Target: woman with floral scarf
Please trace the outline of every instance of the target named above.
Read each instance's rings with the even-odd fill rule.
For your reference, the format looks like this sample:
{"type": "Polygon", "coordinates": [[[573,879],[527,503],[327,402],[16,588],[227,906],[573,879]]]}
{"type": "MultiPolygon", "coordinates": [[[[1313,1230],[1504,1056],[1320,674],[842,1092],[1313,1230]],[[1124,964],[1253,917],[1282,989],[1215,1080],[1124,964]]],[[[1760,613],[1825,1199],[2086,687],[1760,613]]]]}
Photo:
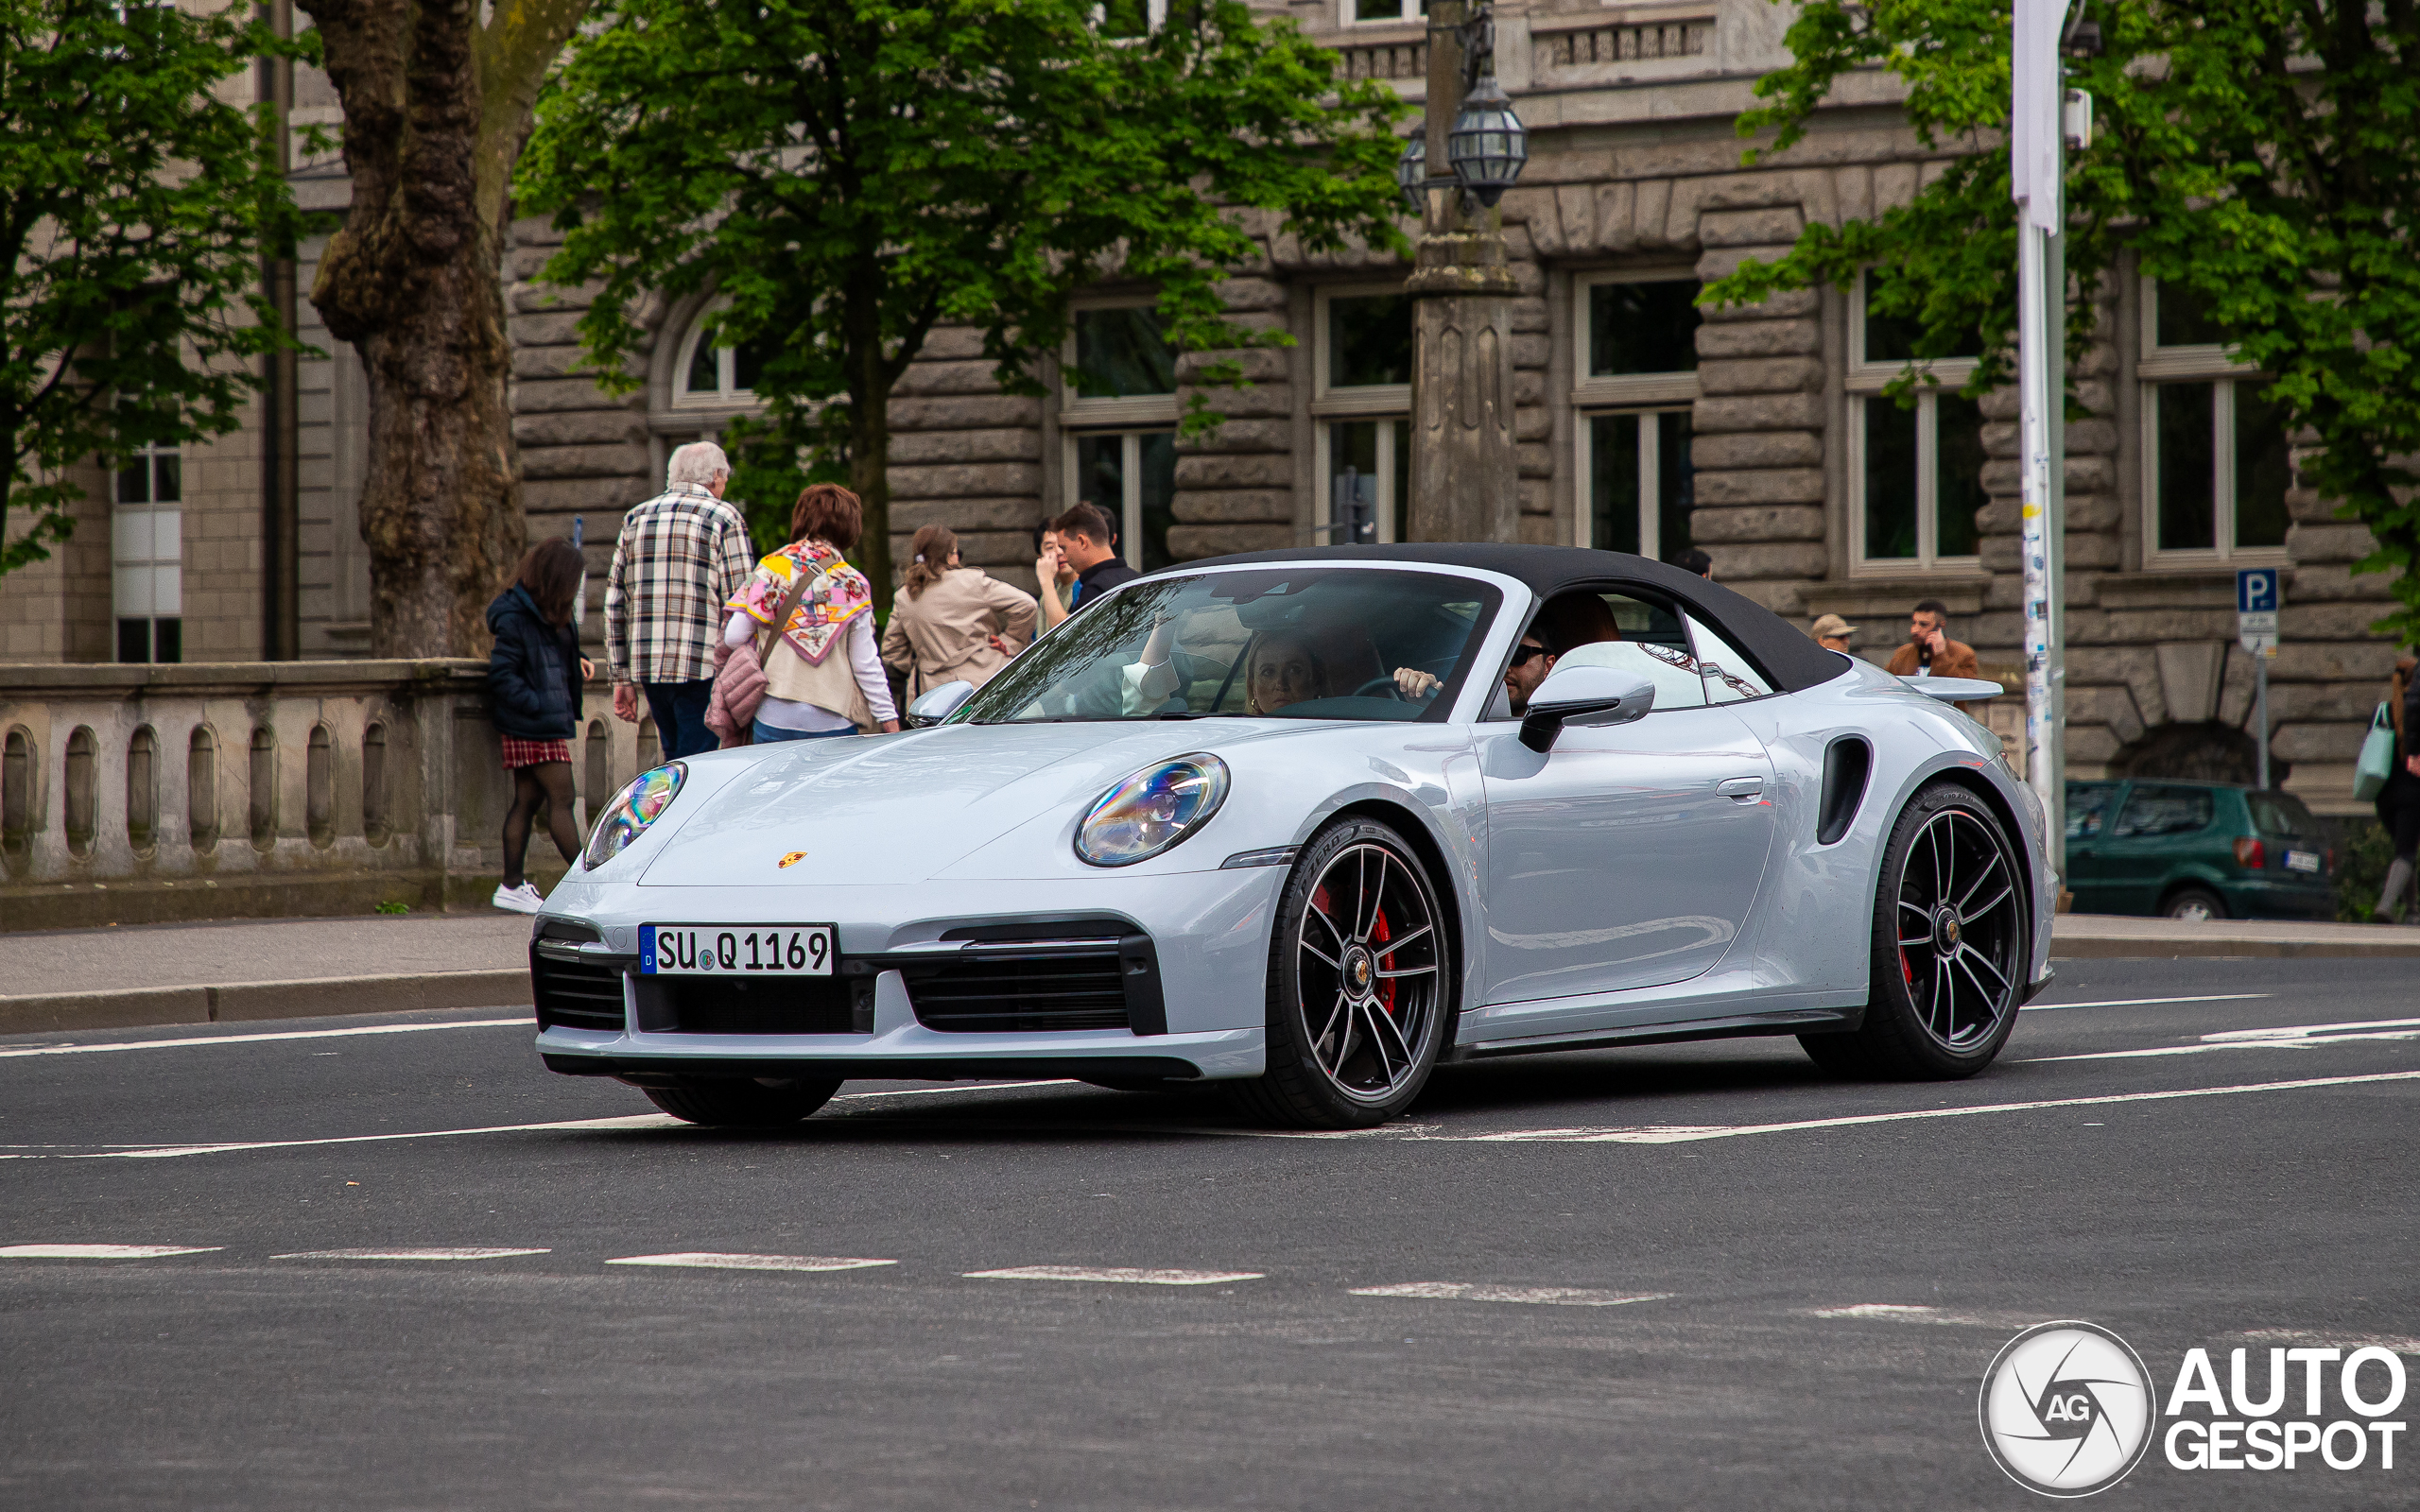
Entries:
{"type": "Polygon", "coordinates": [[[900,725],[877,650],[870,583],[841,558],[862,532],[862,507],[857,495],[835,484],[817,484],[803,491],[793,511],[790,544],[763,558],[741,592],[732,599],[724,644],[739,647],[767,629],[802,574],[810,586],[796,596],[787,621],[762,655],[766,692],[755,711],[752,740],[761,743],[897,730],[900,725]]]}

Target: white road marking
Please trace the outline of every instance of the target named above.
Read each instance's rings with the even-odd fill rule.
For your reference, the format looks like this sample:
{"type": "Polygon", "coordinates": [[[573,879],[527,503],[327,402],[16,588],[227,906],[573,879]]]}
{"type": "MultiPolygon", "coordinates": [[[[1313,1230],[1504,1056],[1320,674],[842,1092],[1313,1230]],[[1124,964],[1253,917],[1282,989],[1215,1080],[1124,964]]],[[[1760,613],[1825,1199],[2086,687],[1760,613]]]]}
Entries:
{"type": "Polygon", "coordinates": [[[2420,1355],[2420,1338],[2335,1333],[2310,1330],[2262,1329],[2242,1332],[2234,1336],[2264,1344],[2298,1344],[2338,1347],[2347,1351],[2365,1347],[2378,1347],[2399,1354],[2420,1355]]]}
{"type": "Polygon", "coordinates": [[[2138,1092],[1846,1116],[1760,1125],[1556,1128],[1510,1131],[1480,1135],[1430,1135],[1414,1137],[1429,1143],[1603,1143],[1662,1144],[1774,1133],[1794,1132],[1908,1121],[2081,1107],[2220,1096],[2245,1093],[2420,1080],[2420,1070],[2207,1088],[2138,1092]]]}
{"type": "Polygon", "coordinates": [[[1807,1310],[1807,1315],[1823,1319],[1875,1320],[2009,1329],[2023,1329],[2042,1319],[2016,1314],[1961,1314],[1927,1305],[1867,1303],[1839,1307],[1807,1310]]]}
{"type": "Polygon", "coordinates": [[[284,1260],[449,1261],[478,1261],[551,1253],[547,1248],[467,1246],[450,1247],[346,1248],[274,1255],[271,1259],[284,1260]]]}
{"type": "Polygon", "coordinates": [[[2243,1049],[2310,1049],[2349,1042],[2420,1040],[2420,1020],[2403,1019],[2225,1031],[2204,1035],[2197,1043],[2055,1057],[2029,1057],[2012,1064],[2035,1064],[2095,1060],[2160,1057],[2243,1049]]]}
{"type": "Polygon", "coordinates": [[[505,1026],[536,1027],[533,1020],[526,1016],[511,1019],[363,1026],[310,1031],[289,1031],[212,1036],[78,1045],[0,1047],[0,1058],[117,1052],[206,1045],[219,1045],[505,1026]]]}
{"type": "Polygon", "coordinates": [[[831,1272],[898,1264],[894,1260],[851,1258],[699,1252],[684,1252],[608,1259],[606,1264],[797,1272],[831,1272]]]}
{"type": "Polygon", "coordinates": [[[1603,1307],[1666,1299],[1676,1294],[1664,1293],[1626,1294],[1589,1289],[1556,1287],[1529,1287],[1455,1282],[1413,1282],[1350,1289],[1349,1295],[1363,1297],[1603,1307]]]}
{"type": "Polygon", "coordinates": [[[596,1119],[486,1126],[472,1128],[283,1141],[243,1142],[150,1147],[57,1157],[67,1159],[160,1159],[262,1149],[292,1148],[442,1138],[505,1132],[608,1130],[689,1126],[683,1121],[666,1114],[646,1114],[596,1119]]]}
{"type": "Polygon", "coordinates": [[[2267,993],[2227,994],[2118,1000],[2073,1003],[2038,1003],[2024,1005],[2024,1011],[2042,1011],[2067,1008],[2090,1008],[2254,1000],[2272,997],[2267,993]]]}
{"type": "Polygon", "coordinates": [[[222,1246],[191,1246],[88,1244],[24,1244],[0,1247],[0,1259],[143,1259],[219,1251],[222,1246]]]}
{"type": "Polygon", "coordinates": [[[1264,1279],[1264,1273],[1199,1271],[1169,1269],[1037,1265],[962,1273],[966,1279],[994,1279],[1128,1283],[1184,1286],[1207,1285],[1264,1279]]]}

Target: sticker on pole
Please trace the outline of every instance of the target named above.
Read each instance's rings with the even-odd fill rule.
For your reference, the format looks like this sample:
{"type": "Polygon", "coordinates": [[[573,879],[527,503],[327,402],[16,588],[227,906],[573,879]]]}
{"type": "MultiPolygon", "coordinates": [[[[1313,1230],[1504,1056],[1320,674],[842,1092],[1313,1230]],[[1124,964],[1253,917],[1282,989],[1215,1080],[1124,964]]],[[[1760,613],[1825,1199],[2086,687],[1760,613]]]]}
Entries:
{"type": "Polygon", "coordinates": [[[2278,570],[2272,568],[2249,568],[2237,571],[2238,625],[2238,644],[2248,654],[2272,655],[2278,643],[2280,589],[2278,570]]]}

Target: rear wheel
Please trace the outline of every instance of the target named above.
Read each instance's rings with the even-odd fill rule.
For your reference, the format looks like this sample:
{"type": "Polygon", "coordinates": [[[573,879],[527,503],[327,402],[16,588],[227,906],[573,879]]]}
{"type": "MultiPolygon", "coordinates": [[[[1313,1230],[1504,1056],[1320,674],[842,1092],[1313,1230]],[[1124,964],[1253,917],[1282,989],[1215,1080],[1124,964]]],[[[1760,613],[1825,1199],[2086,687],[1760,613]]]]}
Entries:
{"type": "Polygon", "coordinates": [[[1414,853],[1395,830],[1373,819],[1340,822],[1306,845],[1282,897],[1268,977],[1268,1062],[1262,1078],[1230,1086],[1241,1109],[1255,1119],[1295,1127],[1373,1127],[1402,1112],[1420,1092],[1436,1062],[1451,1011],[1450,960],[1433,885],[1414,853]]]}
{"type": "Polygon", "coordinates": [[[2227,919],[2228,912],[2222,900],[2213,892],[2201,887],[2187,886],[2178,890],[2168,898],[2161,908],[2163,916],[2170,919],[2197,922],[2227,919]]]}
{"type": "Polygon", "coordinates": [[[1973,1075],[1994,1060],[2014,1026],[2029,950],[2029,917],[2017,855],[1996,816],[1972,792],[1953,782],[1938,782],[1921,789],[1894,825],[1885,850],[1875,914],[1871,993],[1862,1026],[1855,1032],[1800,1036],[1801,1043],[1818,1065],[1840,1074],[1904,1079],[1954,1079],[1973,1075]]]}
{"type": "Polygon", "coordinates": [[[784,1126],[803,1121],[825,1104],[841,1085],[839,1079],[805,1079],[771,1082],[752,1079],[696,1079],[672,1086],[642,1088],[648,1099],[666,1113],[702,1125],[764,1128],[784,1126]]]}

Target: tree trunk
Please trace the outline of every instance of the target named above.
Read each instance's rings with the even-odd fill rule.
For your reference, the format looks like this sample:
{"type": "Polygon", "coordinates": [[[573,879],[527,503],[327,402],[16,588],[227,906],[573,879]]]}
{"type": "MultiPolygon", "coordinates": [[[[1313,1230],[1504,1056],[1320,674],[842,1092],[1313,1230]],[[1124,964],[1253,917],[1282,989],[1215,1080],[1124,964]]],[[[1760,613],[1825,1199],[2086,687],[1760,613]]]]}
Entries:
{"type": "Polygon", "coordinates": [[[510,366],[499,272],[509,173],[527,132],[537,84],[587,0],[498,0],[485,27],[478,0],[298,0],[321,31],[327,70],[345,112],[343,149],[353,186],[349,218],[326,249],[311,296],[333,335],[356,346],[368,378],[369,446],[359,517],[372,565],[372,655],[379,657],[475,656],[488,644],[483,611],[520,555],[526,535],[507,392],[510,366]]]}

